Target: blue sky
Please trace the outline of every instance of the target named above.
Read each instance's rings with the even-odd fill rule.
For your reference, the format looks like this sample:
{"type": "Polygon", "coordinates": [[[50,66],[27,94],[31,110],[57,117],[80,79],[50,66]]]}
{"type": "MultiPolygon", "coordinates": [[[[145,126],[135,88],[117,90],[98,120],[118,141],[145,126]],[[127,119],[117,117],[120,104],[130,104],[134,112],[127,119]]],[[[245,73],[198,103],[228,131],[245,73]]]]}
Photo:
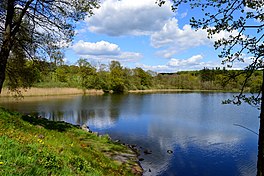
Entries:
{"type": "MultiPolygon", "coordinates": [[[[223,67],[220,60],[217,55],[219,51],[215,51],[213,47],[213,42],[222,37],[230,35],[230,33],[223,32],[215,35],[212,39],[208,39],[206,31],[202,30],[196,31],[189,26],[189,19],[193,16],[198,17],[202,14],[197,10],[190,10],[187,6],[183,6],[175,12],[171,12],[171,4],[168,2],[160,8],[154,0],[102,0],[99,9],[94,10],[94,16],[88,17],[83,21],[77,23],[76,34],[75,39],[65,53],[65,58],[68,64],[75,64],[79,58],[85,58],[94,65],[107,64],[112,60],[117,60],[124,66],[130,68],[140,67],[146,70],[150,70],[158,72],[174,72],[186,70],[199,70],[205,67],[211,68],[218,67],[223,67]]],[[[233,67],[236,68],[241,68],[241,64],[233,67]]]]}

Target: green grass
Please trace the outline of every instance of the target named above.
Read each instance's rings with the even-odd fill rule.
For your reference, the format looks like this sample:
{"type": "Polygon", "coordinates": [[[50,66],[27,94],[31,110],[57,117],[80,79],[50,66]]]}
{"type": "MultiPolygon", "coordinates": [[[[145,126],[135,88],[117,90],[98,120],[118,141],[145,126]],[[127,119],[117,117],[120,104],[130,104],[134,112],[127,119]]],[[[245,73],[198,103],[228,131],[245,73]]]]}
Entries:
{"type": "Polygon", "coordinates": [[[0,175],[7,176],[21,175],[26,176],[39,175],[37,176],[58,175],[133,175],[131,168],[138,168],[136,162],[136,158],[131,158],[126,162],[116,161],[112,158],[120,153],[133,154],[128,148],[120,144],[115,143],[110,140],[108,136],[99,137],[92,133],[88,133],[70,124],[62,122],[54,122],[43,119],[39,119],[32,116],[28,116],[13,112],[10,112],[4,109],[0,109],[0,175]]]}

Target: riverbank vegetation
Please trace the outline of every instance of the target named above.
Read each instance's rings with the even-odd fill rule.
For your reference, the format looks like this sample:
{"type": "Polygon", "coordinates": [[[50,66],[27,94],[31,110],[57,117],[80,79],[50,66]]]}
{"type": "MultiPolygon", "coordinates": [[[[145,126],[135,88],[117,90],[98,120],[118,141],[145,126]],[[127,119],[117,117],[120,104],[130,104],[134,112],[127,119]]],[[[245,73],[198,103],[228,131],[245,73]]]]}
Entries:
{"type": "Polygon", "coordinates": [[[8,89],[7,88],[3,88],[1,93],[0,96],[1,97],[10,97],[17,96],[17,93],[21,94],[23,97],[36,96],[50,96],[73,95],[79,95],[83,94],[88,95],[102,95],[104,92],[102,90],[98,90],[92,89],[86,90],[77,88],[63,87],[57,87],[49,88],[51,87],[43,88],[37,87],[33,87],[29,89],[22,89],[18,91],[20,92],[12,92],[8,89]]]}
{"type": "Polygon", "coordinates": [[[136,154],[123,145],[111,141],[108,136],[97,136],[96,134],[85,131],[77,127],[64,122],[54,122],[32,116],[19,114],[2,109],[0,109],[0,166],[0,175],[40,175],[95,175],[129,175],[140,174],[142,171],[137,162],[136,154]],[[114,159],[123,156],[122,160],[114,159]]]}
{"type": "Polygon", "coordinates": [[[58,62],[32,61],[28,61],[22,64],[16,72],[8,73],[4,86],[12,91],[18,91],[17,87],[29,88],[27,87],[46,88],[75,88],[83,90],[91,89],[98,90],[102,90],[105,92],[115,92],[119,93],[134,90],[172,89],[191,90],[206,90],[229,91],[239,91],[243,86],[245,91],[252,92],[257,92],[260,90],[262,81],[262,73],[258,70],[251,76],[246,85],[243,84],[248,72],[243,70],[231,70],[216,68],[206,68],[196,71],[182,71],[174,73],[158,73],[151,71],[146,71],[141,68],[136,68],[132,69],[124,67],[117,61],[113,61],[108,65],[103,64],[99,65],[93,65],[85,59],[79,59],[75,65],[66,65],[62,63],[58,64],[58,62]]]}

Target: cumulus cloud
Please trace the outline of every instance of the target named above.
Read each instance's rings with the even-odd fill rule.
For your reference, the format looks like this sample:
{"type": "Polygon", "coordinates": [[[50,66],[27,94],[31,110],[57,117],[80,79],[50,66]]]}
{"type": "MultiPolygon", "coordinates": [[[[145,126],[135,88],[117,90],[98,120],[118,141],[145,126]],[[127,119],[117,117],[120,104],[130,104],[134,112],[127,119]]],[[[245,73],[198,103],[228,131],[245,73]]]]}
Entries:
{"type": "Polygon", "coordinates": [[[169,58],[173,55],[181,51],[191,48],[203,45],[205,45],[209,42],[207,36],[207,34],[205,30],[198,30],[196,31],[192,29],[190,25],[184,25],[182,29],[178,26],[178,20],[174,18],[169,19],[167,22],[160,31],[156,32],[151,35],[151,45],[156,48],[166,47],[159,53],[164,57],[169,58]]]}
{"type": "MultiPolygon", "coordinates": [[[[213,35],[211,39],[210,38],[211,42],[215,42],[216,41],[224,38],[227,39],[231,37],[229,36],[238,36],[239,34],[240,33],[236,30],[229,32],[225,31],[221,31],[218,33],[213,35]]],[[[245,37],[244,35],[241,37],[245,37]]]]}
{"type": "Polygon", "coordinates": [[[154,33],[151,37],[151,43],[153,47],[158,48],[169,45],[177,45],[179,49],[183,49],[192,47],[206,44],[207,41],[208,43],[207,35],[206,31],[202,30],[198,30],[196,31],[192,29],[190,25],[184,25],[182,29],[179,28],[178,24],[178,20],[174,18],[169,19],[160,31],[154,33]]]}
{"type": "Polygon", "coordinates": [[[190,67],[191,66],[200,65],[200,60],[204,57],[201,55],[197,55],[190,57],[191,58],[180,60],[182,59],[177,59],[173,58],[168,62],[168,66],[175,67],[181,67],[186,66],[190,67]]]}
{"type": "Polygon", "coordinates": [[[154,65],[139,64],[138,62],[137,67],[139,67],[145,70],[149,70],[154,71],[159,73],[166,72],[175,72],[175,68],[174,70],[173,68],[166,65],[158,65],[152,66],[154,65]]]}
{"type": "Polygon", "coordinates": [[[76,54],[82,56],[80,57],[89,58],[95,60],[106,61],[106,62],[110,60],[119,60],[125,62],[131,61],[132,62],[139,60],[142,56],[140,53],[134,52],[123,52],[117,44],[110,43],[106,41],[101,41],[93,43],[91,42],[86,42],[82,40],[80,40],[71,47],[76,54]]]}
{"type": "Polygon", "coordinates": [[[111,36],[132,35],[148,35],[155,31],[160,30],[165,23],[173,14],[170,7],[171,4],[168,1],[164,6],[160,7],[155,3],[155,0],[106,0],[102,2],[100,9],[93,10],[95,15],[85,19],[89,26],[89,30],[93,32],[106,34],[111,36]]]}
{"type": "Polygon", "coordinates": [[[173,55],[185,50],[187,50],[196,47],[208,45],[211,45],[216,41],[223,38],[228,38],[231,36],[236,36],[240,33],[239,32],[235,30],[231,32],[223,31],[219,33],[214,34],[211,38],[208,38],[207,31],[203,29],[200,29],[196,30],[192,29],[190,25],[184,25],[181,29],[178,24],[178,20],[174,18],[170,18],[164,25],[160,31],[154,32],[151,36],[151,45],[155,48],[163,48],[157,53],[160,55],[166,58],[171,58],[173,55]]]}
{"type": "Polygon", "coordinates": [[[120,49],[118,45],[111,43],[110,43],[106,41],[100,41],[95,43],[87,42],[81,40],[72,46],[72,48],[77,54],[82,55],[117,55],[120,53],[120,49]]]}
{"type": "Polygon", "coordinates": [[[220,62],[207,61],[203,61],[204,57],[201,55],[195,55],[191,57],[186,59],[181,59],[171,58],[167,63],[163,65],[153,66],[142,64],[138,64],[138,66],[139,66],[146,70],[150,70],[158,72],[173,72],[195,70],[200,70],[204,68],[204,67],[211,68],[219,67],[223,67],[224,66],[220,64],[220,62]]]}

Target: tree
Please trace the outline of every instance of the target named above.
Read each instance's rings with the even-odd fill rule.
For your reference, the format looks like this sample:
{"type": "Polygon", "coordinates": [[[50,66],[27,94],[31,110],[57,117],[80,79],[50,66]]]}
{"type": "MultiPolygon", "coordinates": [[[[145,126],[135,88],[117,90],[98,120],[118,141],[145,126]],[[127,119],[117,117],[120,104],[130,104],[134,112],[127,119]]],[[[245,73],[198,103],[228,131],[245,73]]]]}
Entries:
{"type": "MultiPolygon", "coordinates": [[[[259,131],[258,152],[257,175],[264,175],[264,94],[263,96],[264,88],[264,67],[263,63],[264,55],[264,35],[263,31],[264,27],[264,0],[223,0],[219,1],[215,0],[173,0],[172,10],[176,10],[182,3],[189,3],[191,8],[198,8],[205,14],[201,19],[191,18],[190,22],[191,26],[197,29],[202,29],[207,30],[208,36],[210,38],[217,33],[224,32],[229,33],[229,36],[216,41],[214,47],[221,50],[219,57],[223,59],[223,63],[226,63],[228,67],[232,67],[233,63],[237,61],[244,62],[246,57],[251,58],[251,63],[244,68],[243,72],[239,72],[236,76],[243,74],[245,75],[241,89],[241,91],[238,95],[234,96],[234,99],[226,101],[226,103],[233,103],[239,105],[244,101],[252,105],[260,105],[260,126],[259,131]],[[253,74],[262,69],[262,86],[257,88],[258,94],[256,95],[246,96],[244,93],[244,89],[253,74]]],[[[158,0],[159,5],[165,4],[166,0],[158,0]]]]}
{"type": "Polygon", "coordinates": [[[88,59],[79,59],[77,62],[79,66],[79,74],[81,78],[81,87],[85,89],[89,89],[96,88],[97,84],[97,77],[96,68],[91,65],[87,60],[88,59]]]}
{"type": "Polygon", "coordinates": [[[74,22],[83,19],[87,14],[92,15],[92,10],[99,7],[98,4],[98,0],[1,0],[0,3],[0,92],[1,92],[5,77],[6,67],[11,54],[15,53],[15,46],[20,46],[20,52],[28,59],[45,58],[52,57],[60,50],[62,40],[65,43],[71,41],[74,34],[74,22]],[[21,38],[21,34],[27,33],[28,38],[21,38]]]}
{"type": "Polygon", "coordinates": [[[138,67],[134,69],[135,75],[135,76],[139,78],[141,89],[143,88],[147,88],[151,87],[152,83],[152,76],[148,73],[146,72],[141,68],[138,67]]]}
{"type": "Polygon", "coordinates": [[[98,73],[98,80],[99,78],[98,83],[100,88],[105,92],[109,92],[110,90],[111,82],[110,78],[110,74],[108,70],[108,66],[105,64],[100,64],[99,69],[97,75],[98,73]]]}
{"type": "Polygon", "coordinates": [[[126,87],[125,83],[124,72],[122,67],[120,63],[121,62],[115,61],[111,61],[109,68],[110,70],[111,86],[110,85],[112,91],[116,93],[121,93],[125,92],[127,88],[126,87]]]}
{"type": "Polygon", "coordinates": [[[30,87],[37,78],[37,69],[33,68],[33,65],[28,63],[26,59],[26,56],[23,50],[22,46],[27,49],[30,44],[31,46],[30,35],[27,31],[28,27],[30,26],[26,25],[28,24],[22,23],[23,28],[20,32],[16,37],[17,39],[13,44],[13,48],[12,52],[9,57],[7,64],[6,72],[7,78],[6,86],[7,86],[9,90],[15,92],[19,95],[20,93],[17,87],[27,88],[30,87]]]}

